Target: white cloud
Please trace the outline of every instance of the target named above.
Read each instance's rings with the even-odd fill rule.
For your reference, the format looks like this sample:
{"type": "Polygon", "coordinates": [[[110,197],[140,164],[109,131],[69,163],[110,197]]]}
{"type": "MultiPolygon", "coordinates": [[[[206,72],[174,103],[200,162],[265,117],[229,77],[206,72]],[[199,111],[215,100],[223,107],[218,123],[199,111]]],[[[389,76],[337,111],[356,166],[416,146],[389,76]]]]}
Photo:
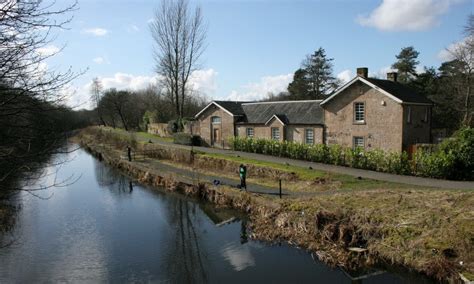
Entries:
{"type": "Polygon", "coordinates": [[[147,20],[147,23],[150,24],[154,23],[155,19],[153,18],[151,18],[147,20]]]}
{"type": "Polygon", "coordinates": [[[439,16],[447,12],[450,6],[461,1],[459,0],[383,0],[381,4],[368,15],[363,16],[361,15],[357,18],[357,22],[363,26],[375,27],[380,30],[387,31],[415,31],[426,30],[439,24],[439,16]]]}
{"type": "Polygon", "coordinates": [[[91,34],[91,35],[99,37],[101,36],[105,36],[108,32],[108,30],[101,28],[91,28],[89,29],[85,29],[84,28],[83,33],[87,34],[91,34]]]}
{"type": "Polygon", "coordinates": [[[393,72],[397,72],[397,70],[392,68],[390,67],[392,66],[385,66],[379,69],[374,72],[369,69],[369,73],[368,76],[373,78],[386,79],[387,73],[393,72]]]}
{"type": "Polygon", "coordinates": [[[97,57],[93,59],[93,62],[97,64],[101,64],[106,63],[106,60],[102,57],[97,57]]]}
{"type": "Polygon", "coordinates": [[[150,85],[158,82],[158,76],[144,76],[140,75],[136,76],[132,74],[122,73],[118,72],[112,77],[100,78],[104,89],[114,88],[119,89],[137,90],[145,88],[150,85]]]}
{"type": "Polygon", "coordinates": [[[343,71],[342,71],[336,75],[337,79],[341,80],[343,83],[344,84],[350,81],[354,76],[353,72],[351,70],[347,69],[343,71]]]}
{"type": "Polygon", "coordinates": [[[190,79],[190,83],[192,87],[192,89],[200,94],[211,96],[215,94],[217,90],[217,82],[216,78],[218,74],[215,70],[211,68],[212,69],[194,71],[191,75],[190,79]]]}
{"type": "MultiPolygon", "coordinates": [[[[143,89],[149,86],[158,84],[160,78],[156,75],[137,75],[118,72],[110,77],[99,77],[104,90],[112,88],[115,88],[119,90],[131,90],[133,91],[143,89]]],[[[190,83],[194,91],[195,91],[203,95],[211,95],[215,93],[217,89],[216,79],[217,73],[214,69],[208,69],[206,70],[200,70],[193,72],[190,79],[190,83]]],[[[67,101],[69,106],[74,107],[78,106],[81,108],[91,108],[89,100],[90,96],[89,92],[91,86],[91,82],[89,82],[77,88],[69,86],[65,93],[69,97],[67,101]]]]}
{"type": "MultiPolygon", "coordinates": [[[[461,49],[465,47],[469,39],[467,37],[457,42],[450,44],[447,48],[440,51],[437,56],[439,60],[443,62],[450,61],[454,59],[453,53],[455,53],[461,49]]],[[[474,41],[472,38],[469,40],[474,41]]]]}
{"type": "Polygon", "coordinates": [[[226,99],[231,100],[250,101],[263,99],[270,93],[277,94],[284,91],[287,91],[288,84],[292,81],[293,75],[291,72],[290,74],[286,74],[273,76],[268,76],[262,77],[258,83],[254,83],[248,84],[242,87],[240,91],[234,90],[228,95],[226,99]]]}
{"type": "Polygon", "coordinates": [[[45,56],[50,56],[56,54],[60,51],[60,50],[61,49],[54,45],[50,45],[43,47],[36,50],[40,55],[45,56]]]}

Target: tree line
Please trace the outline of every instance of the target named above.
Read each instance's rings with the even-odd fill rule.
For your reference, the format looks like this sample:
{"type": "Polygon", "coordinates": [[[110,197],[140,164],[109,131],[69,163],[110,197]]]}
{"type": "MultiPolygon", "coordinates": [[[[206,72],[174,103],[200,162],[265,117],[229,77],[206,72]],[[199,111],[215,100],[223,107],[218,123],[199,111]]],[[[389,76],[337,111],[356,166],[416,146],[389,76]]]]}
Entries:
{"type": "Polygon", "coordinates": [[[24,188],[15,182],[20,177],[26,182],[35,178],[38,171],[43,167],[43,163],[63,145],[65,134],[68,130],[84,127],[92,122],[87,116],[88,111],[75,112],[65,106],[65,97],[61,91],[64,87],[81,74],[69,69],[64,71],[60,71],[42,68],[46,60],[56,54],[44,54],[39,51],[52,42],[60,30],[65,29],[72,18],[71,14],[78,7],[76,2],[62,5],[58,9],[54,4],[48,5],[40,0],[31,0],[27,1],[1,1],[0,6],[0,161],[0,198],[7,192],[15,192],[24,188]]]}
{"type": "Polygon", "coordinates": [[[175,107],[175,102],[172,96],[160,90],[159,86],[155,85],[151,85],[143,89],[134,91],[130,90],[119,90],[112,88],[104,90],[100,78],[93,78],[90,91],[92,100],[94,107],[94,115],[96,124],[107,126],[115,128],[118,127],[127,130],[146,130],[149,123],[156,122],[166,123],[170,121],[177,120],[181,114],[182,118],[191,117],[206,105],[207,101],[200,96],[188,96],[180,107],[178,112],[175,107]]]}
{"type": "MultiPolygon", "coordinates": [[[[442,63],[438,68],[425,66],[423,72],[417,72],[420,63],[418,59],[419,53],[413,46],[405,47],[395,56],[396,60],[390,67],[398,72],[398,81],[433,101],[434,105],[432,114],[433,122],[432,128],[445,128],[451,133],[463,126],[474,127],[474,105],[472,96],[474,85],[474,17],[471,13],[463,32],[465,37],[463,41],[447,50],[450,60],[442,63]]],[[[333,73],[333,58],[328,57],[325,50],[321,47],[313,53],[306,56],[301,65],[294,73],[293,80],[288,84],[287,91],[276,94],[268,94],[266,101],[291,100],[308,100],[325,99],[334,92],[337,88],[342,86],[343,82],[335,77],[333,73]]]]}

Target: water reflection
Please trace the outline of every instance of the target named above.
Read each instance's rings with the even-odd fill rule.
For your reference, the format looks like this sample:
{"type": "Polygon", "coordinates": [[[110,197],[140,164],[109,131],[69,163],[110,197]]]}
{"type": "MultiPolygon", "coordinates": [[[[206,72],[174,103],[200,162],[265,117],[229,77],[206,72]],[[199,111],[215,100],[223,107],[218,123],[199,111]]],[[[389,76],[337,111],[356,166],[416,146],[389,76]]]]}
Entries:
{"type": "Polygon", "coordinates": [[[94,160],[94,168],[95,168],[94,172],[96,180],[99,186],[110,190],[119,194],[124,193],[132,193],[133,189],[132,181],[118,171],[97,160],[94,160]]]}
{"type": "Polygon", "coordinates": [[[197,204],[176,198],[168,206],[168,214],[170,222],[171,232],[172,239],[166,253],[167,258],[165,261],[167,268],[168,278],[178,282],[201,282],[199,283],[207,282],[208,278],[205,267],[208,267],[206,250],[203,246],[202,240],[203,236],[199,232],[196,227],[200,225],[200,220],[196,215],[198,208],[197,204]]]}
{"type": "MultiPolygon", "coordinates": [[[[247,221],[234,211],[215,207],[208,203],[201,203],[179,195],[155,189],[150,189],[134,183],[125,176],[94,159],[87,153],[79,151],[76,159],[62,168],[58,175],[82,174],[82,178],[64,190],[55,191],[51,199],[42,200],[29,195],[23,195],[21,201],[22,206],[15,231],[15,237],[22,239],[18,245],[0,250],[0,283],[43,282],[112,282],[231,283],[253,282],[260,283],[309,283],[317,281],[327,283],[352,283],[344,273],[313,260],[307,252],[286,246],[271,246],[248,239],[247,221]]],[[[364,283],[379,282],[400,283],[404,280],[394,274],[385,274],[361,280],[364,283]]],[[[409,279],[414,283],[421,280],[409,279]]]]}
{"type": "Polygon", "coordinates": [[[255,266],[255,260],[252,254],[249,246],[244,246],[235,244],[231,244],[223,248],[222,253],[226,260],[231,264],[235,271],[240,271],[245,269],[249,267],[255,266]]]}

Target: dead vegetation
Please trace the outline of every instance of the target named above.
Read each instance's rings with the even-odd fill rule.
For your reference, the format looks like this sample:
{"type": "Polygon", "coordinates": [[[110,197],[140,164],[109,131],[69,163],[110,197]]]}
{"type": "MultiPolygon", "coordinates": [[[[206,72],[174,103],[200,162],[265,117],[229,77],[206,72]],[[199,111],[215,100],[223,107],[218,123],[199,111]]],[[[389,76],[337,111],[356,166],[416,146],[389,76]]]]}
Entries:
{"type": "MultiPolygon", "coordinates": [[[[435,190],[373,182],[365,182],[367,189],[360,185],[354,186],[355,180],[332,176],[309,176],[302,171],[293,173],[282,169],[253,165],[249,165],[250,178],[266,182],[282,176],[286,181],[312,189],[333,187],[339,189],[349,186],[358,190],[339,191],[329,194],[310,196],[282,200],[239,192],[225,187],[216,188],[205,184],[192,185],[177,181],[137,162],[130,163],[118,158],[120,151],[111,151],[108,157],[102,152],[105,148],[97,144],[92,137],[81,136],[82,142],[93,147],[97,152],[101,152],[105,160],[146,184],[165,187],[174,191],[208,200],[218,205],[236,208],[249,213],[252,238],[269,241],[285,241],[308,249],[316,253],[320,259],[330,264],[342,266],[351,269],[375,265],[391,265],[400,266],[423,273],[438,280],[460,281],[459,272],[470,279],[474,273],[474,195],[471,191],[435,190]]],[[[194,158],[195,166],[200,165],[215,174],[234,174],[236,167],[235,161],[220,160],[216,157],[198,156],[194,158]]],[[[168,148],[152,152],[154,157],[185,166],[190,161],[188,151],[168,148]]]]}

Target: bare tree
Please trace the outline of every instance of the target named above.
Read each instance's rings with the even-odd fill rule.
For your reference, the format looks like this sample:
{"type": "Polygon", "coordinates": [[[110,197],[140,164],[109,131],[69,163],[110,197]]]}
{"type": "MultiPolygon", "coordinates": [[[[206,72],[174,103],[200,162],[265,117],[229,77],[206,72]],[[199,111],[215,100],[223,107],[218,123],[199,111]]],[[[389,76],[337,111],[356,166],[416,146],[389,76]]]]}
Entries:
{"type": "Polygon", "coordinates": [[[176,114],[180,120],[183,116],[186,97],[191,95],[192,89],[189,83],[190,75],[197,69],[199,59],[205,49],[205,41],[207,29],[204,24],[201,9],[197,6],[193,11],[189,6],[188,0],[163,0],[160,7],[155,12],[154,20],[151,25],[151,31],[154,42],[154,56],[156,63],[156,71],[158,75],[162,77],[162,82],[174,104],[176,114]]]}
{"type": "Polygon", "coordinates": [[[472,100],[472,96],[474,81],[474,16],[471,14],[468,19],[468,22],[464,31],[466,36],[464,40],[457,44],[455,44],[450,48],[447,49],[457,63],[456,65],[459,70],[458,80],[456,82],[461,97],[463,97],[463,117],[462,124],[468,126],[473,122],[474,110],[472,100]]]}
{"type": "Polygon", "coordinates": [[[102,84],[99,78],[95,77],[92,81],[90,89],[91,97],[91,101],[93,105],[97,112],[98,117],[102,125],[107,126],[104,119],[103,118],[101,109],[99,106],[99,102],[100,102],[103,90],[102,84]]]}
{"type": "Polygon", "coordinates": [[[56,37],[54,31],[65,28],[72,19],[70,15],[77,7],[76,1],[64,8],[55,8],[55,2],[44,2],[40,0],[5,0],[0,2],[0,126],[0,183],[4,183],[11,178],[21,173],[33,172],[41,166],[38,160],[42,160],[57,149],[61,134],[55,116],[64,99],[61,90],[80,74],[73,72],[70,68],[63,72],[45,68],[45,61],[62,50],[51,52],[50,45],[56,37]]]}

